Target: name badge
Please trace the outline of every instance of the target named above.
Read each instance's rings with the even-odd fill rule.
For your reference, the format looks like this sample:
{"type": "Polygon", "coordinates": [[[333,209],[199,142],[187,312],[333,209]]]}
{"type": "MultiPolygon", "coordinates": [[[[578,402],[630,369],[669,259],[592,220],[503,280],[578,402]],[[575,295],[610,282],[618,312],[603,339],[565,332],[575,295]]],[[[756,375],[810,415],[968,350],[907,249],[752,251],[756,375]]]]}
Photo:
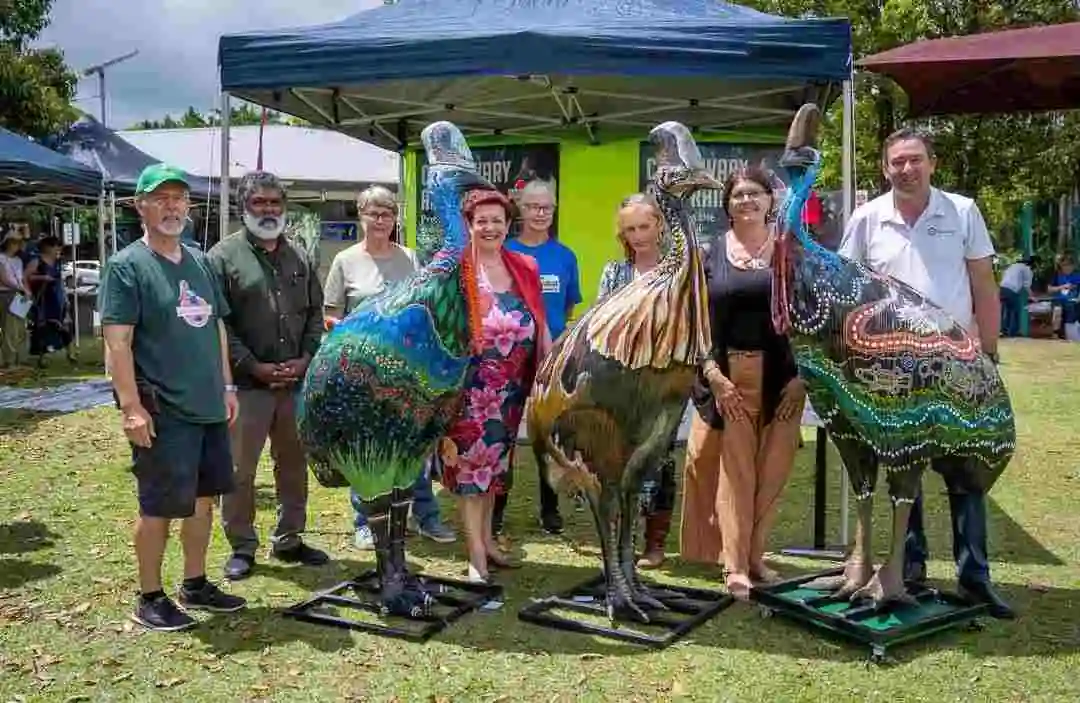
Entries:
{"type": "Polygon", "coordinates": [[[557,275],[546,274],[539,277],[542,285],[542,293],[560,293],[560,281],[557,275]]]}

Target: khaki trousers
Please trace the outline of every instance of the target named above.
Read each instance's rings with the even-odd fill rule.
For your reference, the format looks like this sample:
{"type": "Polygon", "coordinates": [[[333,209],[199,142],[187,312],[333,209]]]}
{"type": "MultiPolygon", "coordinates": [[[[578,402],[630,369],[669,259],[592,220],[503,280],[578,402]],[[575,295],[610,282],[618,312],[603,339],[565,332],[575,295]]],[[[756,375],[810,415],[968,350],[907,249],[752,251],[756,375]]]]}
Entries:
{"type": "Polygon", "coordinates": [[[798,446],[802,405],[786,420],[775,419],[767,425],[761,424],[763,359],[760,353],[734,352],[729,355],[729,376],[742,396],[750,420],[726,421],[724,430],[714,430],[695,413],[688,440],[684,478],[681,535],[681,552],[684,559],[713,564],[722,563],[730,573],[749,574],[750,569],[761,564],[769,531],[775,518],[777,502],[790,475],[798,446]]]}
{"type": "Polygon", "coordinates": [[[26,353],[26,341],[27,325],[26,320],[9,313],[9,306],[17,294],[13,291],[0,291],[0,362],[6,366],[18,363],[26,353]]]}
{"type": "Polygon", "coordinates": [[[277,505],[277,521],[271,540],[276,549],[289,549],[300,544],[300,537],[306,526],[306,512],[308,493],[308,480],[306,456],[297,433],[295,411],[295,391],[291,389],[275,390],[245,389],[239,391],[239,416],[231,431],[235,488],[233,492],[222,497],[221,508],[223,529],[235,553],[255,557],[259,542],[254,526],[256,507],[255,479],[259,460],[266,442],[269,437],[273,462],[277,505]]]}

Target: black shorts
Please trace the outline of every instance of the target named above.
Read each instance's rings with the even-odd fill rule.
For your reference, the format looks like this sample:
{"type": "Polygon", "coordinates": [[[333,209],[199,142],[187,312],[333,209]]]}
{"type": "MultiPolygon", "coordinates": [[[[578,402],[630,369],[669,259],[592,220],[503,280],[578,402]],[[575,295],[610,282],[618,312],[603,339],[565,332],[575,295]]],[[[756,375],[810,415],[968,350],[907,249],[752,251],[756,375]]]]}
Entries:
{"type": "Polygon", "coordinates": [[[141,516],[174,519],[186,518],[194,514],[196,497],[214,497],[230,493],[234,488],[232,459],[228,423],[200,424],[188,422],[169,413],[158,413],[153,415],[155,435],[149,448],[133,446],[133,472],[136,478],[139,507],[141,516]]]}

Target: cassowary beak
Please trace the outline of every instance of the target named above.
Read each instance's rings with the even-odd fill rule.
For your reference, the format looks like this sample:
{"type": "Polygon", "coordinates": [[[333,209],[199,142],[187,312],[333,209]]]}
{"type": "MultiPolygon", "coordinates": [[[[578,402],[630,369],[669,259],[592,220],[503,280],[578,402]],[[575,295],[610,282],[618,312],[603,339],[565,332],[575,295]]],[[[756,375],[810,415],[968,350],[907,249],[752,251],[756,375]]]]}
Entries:
{"type": "Polygon", "coordinates": [[[711,172],[703,169],[695,169],[687,180],[687,184],[699,188],[719,190],[723,190],[723,183],[716,178],[711,172]]]}
{"type": "Polygon", "coordinates": [[[461,169],[456,173],[454,178],[458,185],[463,190],[468,190],[481,188],[490,189],[496,188],[491,182],[484,178],[477,172],[473,170],[461,169]]]}

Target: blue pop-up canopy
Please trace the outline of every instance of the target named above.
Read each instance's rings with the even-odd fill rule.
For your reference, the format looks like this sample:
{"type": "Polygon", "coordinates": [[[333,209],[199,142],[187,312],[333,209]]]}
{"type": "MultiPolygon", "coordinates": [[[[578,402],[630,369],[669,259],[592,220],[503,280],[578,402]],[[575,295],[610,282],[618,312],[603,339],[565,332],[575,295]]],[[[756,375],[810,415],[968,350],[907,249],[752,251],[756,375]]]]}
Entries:
{"type": "Polygon", "coordinates": [[[39,144],[0,127],[0,196],[5,201],[19,201],[51,195],[86,197],[97,197],[101,190],[102,174],[39,144]]]}
{"type": "Polygon", "coordinates": [[[810,99],[823,106],[838,94],[838,83],[849,78],[851,69],[850,25],[846,19],[786,19],[715,0],[400,0],[327,25],[222,36],[219,47],[222,87],[233,95],[334,127],[393,149],[415,140],[423,126],[437,119],[451,119],[469,134],[549,134],[554,130],[583,127],[595,139],[600,128],[637,132],[654,126],[656,115],[681,121],[703,132],[726,131],[748,124],[786,124],[799,105],[810,99]]]}
{"type": "MultiPolygon", "coordinates": [[[[57,150],[71,159],[103,173],[107,183],[119,195],[133,195],[139,175],[144,168],[159,161],[135,147],[89,115],[84,115],[65,132],[52,140],[52,144],[57,150]]],[[[200,200],[215,196],[218,192],[217,184],[189,174],[187,179],[192,195],[200,200]]]]}

